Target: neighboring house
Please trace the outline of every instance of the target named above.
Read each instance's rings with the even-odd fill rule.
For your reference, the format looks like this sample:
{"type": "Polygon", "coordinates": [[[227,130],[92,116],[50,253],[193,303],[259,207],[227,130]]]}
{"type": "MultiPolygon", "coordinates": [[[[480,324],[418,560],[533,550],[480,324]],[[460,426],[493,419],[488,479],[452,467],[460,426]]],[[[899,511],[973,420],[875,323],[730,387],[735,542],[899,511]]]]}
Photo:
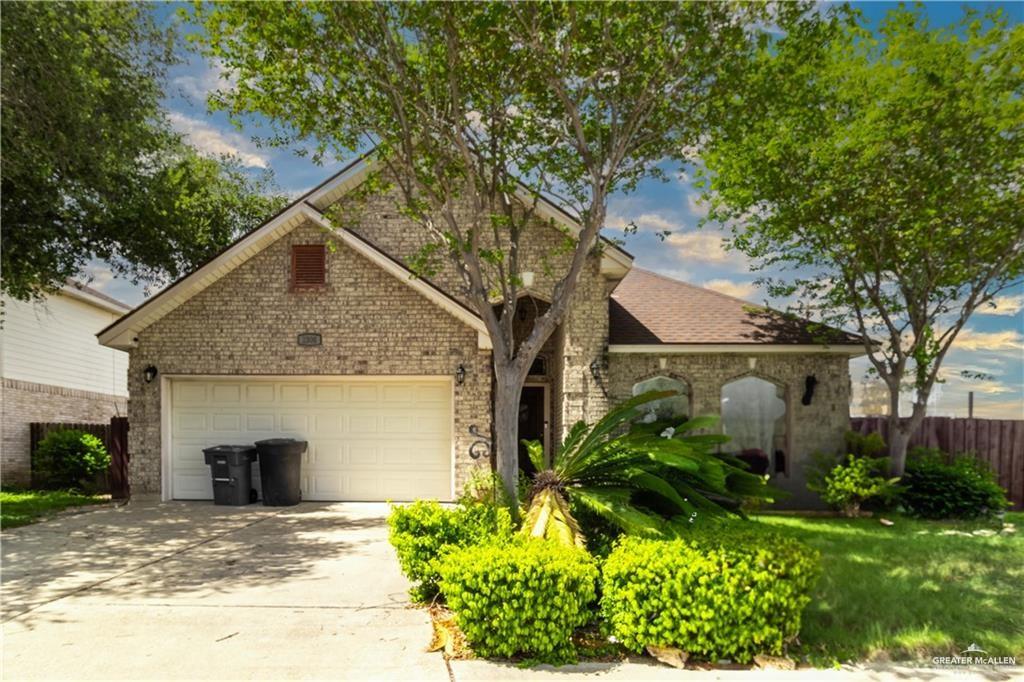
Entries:
{"type": "MultiPolygon", "coordinates": [[[[134,492],[160,493],[164,499],[210,499],[210,476],[200,449],[218,443],[246,443],[280,434],[310,441],[301,476],[305,500],[407,500],[420,497],[453,499],[474,467],[488,464],[480,444],[492,424],[492,383],[489,336],[480,317],[460,299],[458,276],[450,265],[430,280],[414,278],[404,264],[428,241],[425,233],[397,212],[393,199],[383,195],[346,204],[345,194],[363,180],[372,160],[355,162],[205,264],[98,334],[103,345],[129,352],[131,484],[134,492]],[[351,229],[330,232],[324,213],[331,206],[351,229]]],[[[606,242],[585,269],[567,318],[544,347],[526,383],[520,413],[520,437],[542,439],[550,449],[574,421],[599,419],[612,403],[649,388],[676,387],[684,396],[655,407],[662,414],[726,413],[725,427],[741,449],[760,448],[774,458],[771,466],[781,487],[803,488],[799,462],[813,450],[837,450],[847,427],[849,395],[848,358],[864,352],[858,339],[838,332],[828,348],[819,344],[805,325],[725,296],[633,268],[631,255],[606,242]],[[809,405],[801,402],[809,375],[818,382],[809,405]]],[[[559,247],[566,231],[579,233],[573,219],[553,204],[540,203],[538,227],[530,231],[519,258],[534,280],[519,308],[517,330],[529,330],[567,256],[559,247]]]]}
{"type": "Polygon", "coordinates": [[[0,467],[3,484],[28,485],[31,475],[30,448],[30,422],[51,422],[104,423],[113,416],[126,414],[128,353],[99,345],[95,334],[129,311],[131,307],[84,285],[69,283],[57,293],[37,302],[24,302],[4,297],[0,337],[0,373],[2,377],[0,467]]]}

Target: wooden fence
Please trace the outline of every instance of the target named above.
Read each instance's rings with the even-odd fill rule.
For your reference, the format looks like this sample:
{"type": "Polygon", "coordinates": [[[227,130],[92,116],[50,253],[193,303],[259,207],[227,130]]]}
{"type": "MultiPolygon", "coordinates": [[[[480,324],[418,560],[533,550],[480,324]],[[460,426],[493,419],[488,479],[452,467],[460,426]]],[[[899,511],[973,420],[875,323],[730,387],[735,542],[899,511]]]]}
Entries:
{"type": "MultiPolygon", "coordinates": [[[[997,474],[1001,486],[1008,491],[1008,496],[1018,510],[1024,508],[1024,420],[1001,420],[973,418],[927,417],[911,439],[910,446],[935,447],[949,453],[970,453],[989,464],[997,474]]],[[[888,418],[884,417],[851,418],[851,429],[864,434],[878,432],[888,441],[888,418]]]]}
{"type": "Polygon", "coordinates": [[[104,481],[114,499],[125,499],[129,497],[128,476],[128,458],[127,445],[128,419],[124,417],[113,417],[109,423],[44,423],[38,422],[30,423],[30,452],[34,454],[38,444],[49,433],[56,430],[75,429],[91,434],[101,439],[111,456],[111,463],[104,481]]]}

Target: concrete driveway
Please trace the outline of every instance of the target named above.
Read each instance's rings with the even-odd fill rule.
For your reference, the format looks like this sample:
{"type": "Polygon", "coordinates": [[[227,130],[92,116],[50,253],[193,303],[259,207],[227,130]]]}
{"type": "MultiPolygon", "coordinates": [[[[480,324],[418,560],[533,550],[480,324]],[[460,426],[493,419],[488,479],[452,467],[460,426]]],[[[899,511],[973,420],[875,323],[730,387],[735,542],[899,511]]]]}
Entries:
{"type": "Polygon", "coordinates": [[[526,669],[507,663],[473,660],[445,662],[441,655],[423,652],[432,631],[425,611],[408,606],[407,587],[386,537],[386,504],[303,504],[293,508],[216,507],[209,503],[134,502],[126,507],[94,510],[2,533],[0,606],[3,622],[3,679],[226,680],[433,680],[444,682],[479,680],[559,680],[567,677],[606,680],[668,680],[760,682],[779,679],[818,682],[930,680],[1006,680],[1024,674],[1024,670],[924,670],[891,665],[875,669],[850,666],[830,671],[682,671],[656,665],[649,659],[526,669]]]}
{"type": "Polygon", "coordinates": [[[423,652],[431,630],[426,612],[408,607],[407,582],[401,575],[386,537],[386,504],[304,504],[292,508],[216,507],[209,503],[134,502],[123,508],[91,511],[5,532],[2,539],[3,678],[12,679],[450,679],[442,656],[423,652]]]}

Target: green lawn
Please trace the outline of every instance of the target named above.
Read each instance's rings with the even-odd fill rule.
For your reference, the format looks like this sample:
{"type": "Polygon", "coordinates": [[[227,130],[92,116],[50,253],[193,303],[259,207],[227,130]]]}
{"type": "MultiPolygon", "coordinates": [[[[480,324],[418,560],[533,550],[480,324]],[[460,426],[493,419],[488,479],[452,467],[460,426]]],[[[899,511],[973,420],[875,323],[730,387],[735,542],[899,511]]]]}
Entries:
{"type": "Polygon", "coordinates": [[[0,528],[7,529],[32,523],[43,517],[70,507],[101,503],[109,500],[108,496],[89,495],[65,491],[5,490],[0,492],[0,528]]]}
{"type": "MultiPolygon", "coordinates": [[[[798,538],[822,552],[822,574],[813,600],[804,612],[800,651],[817,663],[856,660],[929,660],[932,656],[956,654],[975,642],[992,656],[1024,656],[1024,527],[1012,535],[976,536],[969,533],[992,525],[930,522],[889,515],[896,525],[887,528],[876,519],[813,518],[763,515],[759,521],[798,538]]],[[[1024,526],[1024,512],[1007,514],[1006,522],[1024,526]]]]}

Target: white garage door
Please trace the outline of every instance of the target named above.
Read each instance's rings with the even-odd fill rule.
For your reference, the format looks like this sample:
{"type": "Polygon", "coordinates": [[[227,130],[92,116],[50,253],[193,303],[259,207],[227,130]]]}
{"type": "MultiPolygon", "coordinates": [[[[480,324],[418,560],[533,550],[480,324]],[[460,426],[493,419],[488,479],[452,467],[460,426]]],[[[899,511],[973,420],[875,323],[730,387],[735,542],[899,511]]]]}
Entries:
{"type": "Polygon", "coordinates": [[[452,463],[452,389],[450,379],[422,379],[369,377],[304,380],[227,379],[197,380],[178,378],[171,380],[170,495],[176,499],[212,499],[210,469],[205,465],[202,449],[216,444],[249,444],[268,437],[293,437],[310,442],[302,464],[302,493],[305,500],[404,501],[419,498],[451,499],[452,463]]]}

